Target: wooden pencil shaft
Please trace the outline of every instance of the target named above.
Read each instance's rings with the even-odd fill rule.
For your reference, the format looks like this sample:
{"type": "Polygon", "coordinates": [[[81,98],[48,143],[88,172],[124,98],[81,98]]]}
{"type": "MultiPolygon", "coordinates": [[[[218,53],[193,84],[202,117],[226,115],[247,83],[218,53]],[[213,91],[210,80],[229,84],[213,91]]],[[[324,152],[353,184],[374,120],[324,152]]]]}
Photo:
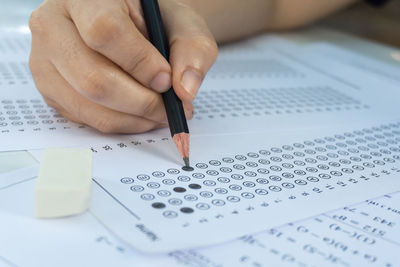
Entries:
{"type": "MultiPolygon", "coordinates": [[[[167,60],[169,60],[169,45],[167,37],[164,29],[161,15],[159,7],[157,0],[141,0],[141,3],[144,16],[150,41],[167,60]]],[[[165,107],[171,134],[173,136],[178,133],[183,133],[181,132],[189,133],[186,119],[182,103],[180,99],[177,96],[172,86],[166,93],[162,93],[162,97],[165,107]]]]}

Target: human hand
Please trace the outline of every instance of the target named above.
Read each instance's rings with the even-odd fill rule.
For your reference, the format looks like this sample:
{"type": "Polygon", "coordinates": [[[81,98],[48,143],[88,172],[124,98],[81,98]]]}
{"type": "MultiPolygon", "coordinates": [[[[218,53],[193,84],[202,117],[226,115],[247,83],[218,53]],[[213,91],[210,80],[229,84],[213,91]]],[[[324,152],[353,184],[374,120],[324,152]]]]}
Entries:
{"type": "Polygon", "coordinates": [[[205,75],[217,57],[217,46],[204,20],[192,7],[189,0],[160,0],[159,3],[170,44],[170,64],[146,38],[147,34],[139,0],[45,0],[32,14],[29,23],[32,34],[32,47],[29,65],[33,75],[36,86],[48,104],[70,120],[91,126],[102,132],[134,133],[146,131],[167,125],[165,111],[160,93],[169,89],[172,85],[179,98],[183,101],[186,115],[189,120],[192,116],[193,108],[191,103],[194,99],[205,75]]]}

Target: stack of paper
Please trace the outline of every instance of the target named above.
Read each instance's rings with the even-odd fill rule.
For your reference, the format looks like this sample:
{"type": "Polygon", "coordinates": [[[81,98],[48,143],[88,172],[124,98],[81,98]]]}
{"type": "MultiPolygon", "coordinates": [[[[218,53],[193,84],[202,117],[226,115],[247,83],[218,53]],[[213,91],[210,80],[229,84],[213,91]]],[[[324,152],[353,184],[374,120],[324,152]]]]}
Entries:
{"type": "Polygon", "coordinates": [[[38,170],[34,167],[0,177],[0,218],[5,226],[1,228],[0,262],[12,266],[96,265],[139,266],[360,266],[368,265],[391,266],[398,264],[396,252],[400,245],[399,211],[400,169],[400,120],[398,103],[400,92],[395,67],[372,64],[370,59],[324,44],[303,48],[276,37],[261,37],[221,49],[220,57],[208,76],[194,104],[196,115],[190,123],[193,172],[183,171],[167,128],[139,135],[103,135],[85,126],[69,122],[45,104],[36,90],[26,66],[30,39],[24,35],[4,34],[0,40],[0,87],[2,94],[0,101],[0,151],[29,150],[40,162],[42,149],[50,146],[73,147],[90,147],[94,153],[94,189],[90,212],[78,217],[48,221],[33,220],[33,185],[38,170]],[[379,66],[379,73],[361,66],[379,66]]]}

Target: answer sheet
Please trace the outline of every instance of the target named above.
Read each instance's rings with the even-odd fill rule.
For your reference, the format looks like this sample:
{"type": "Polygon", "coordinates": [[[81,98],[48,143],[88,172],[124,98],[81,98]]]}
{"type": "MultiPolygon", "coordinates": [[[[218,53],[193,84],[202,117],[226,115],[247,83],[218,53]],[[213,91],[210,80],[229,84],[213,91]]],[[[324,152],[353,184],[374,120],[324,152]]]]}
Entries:
{"type": "Polygon", "coordinates": [[[330,58],[358,68],[372,75],[379,76],[398,84],[400,81],[400,62],[396,65],[378,61],[368,57],[358,54],[328,43],[317,43],[315,44],[307,45],[304,49],[312,53],[318,53],[318,55],[322,55],[326,58],[330,58]]]}
{"type": "MultiPolygon", "coordinates": [[[[313,79],[303,78],[314,84],[329,80],[327,87],[300,87],[258,90],[257,86],[264,85],[267,81],[243,74],[226,79],[212,73],[203,90],[203,96],[212,91],[209,97],[199,96],[199,102],[203,100],[207,108],[204,115],[198,107],[200,119],[209,116],[207,124],[212,133],[192,136],[192,159],[195,170],[189,173],[180,170],[179,156],[169,153],[175,148],[167,138],[116,142],[92,147],[99,167],[94,173],[97,188],[92,209],[95,215],[118,235],[138,249],[157,252],[219,243],[228,239],[281,224],[288,220],[296,220],[331,209],[399,189],[397,155],[390,159],[392,166],[380,158],[387,147],[386,140],[378,140],[379,132],[398,124],[398,107],[399,91],[392,83],[368,77],[365,73],[353,67],[337,63],[328,64],[315,56],[310,63],[309,54],[296,55],[282,45],[272,51],[297,63],[287,65],[291,67],[299,64],[315,71],[313,79]],[[221,110],[236,107],[244,111],[236,116],[213,116],[221,110]],[[260,117],[255,113],[262,111],[264,106],[267,112],[277,112],[271,116],[260,117]],[[113,162],[113,168],[103,168],[108,162],[113,162]],[[382,178],[384,173],[388,180],[376,180],[372,177],[382,178]],[[350,107],[337,107],[335,103],[349,105],[350,107]],[[341,69],[332,74],[328,68],[341,69]],[[112,215],[103,208],[109,205],[112,215]],[[269,96],[271,103],[257,103],[265,101],[269,96]],[[209,88],[218,88],[223,92],[213,91],[209,88]],[[290,110],[293,104],[301,106],[290,110]],[[107,203],[104,192],[109,195],[107,203]]],[[[222,51],[219,62],[231,62],[224,65],[245,65],[254,67],[262,56],[255,51],[248,53],[239,47],[233,60],[232,54],[222,51]]],[[[391,139],[393,150],[400,149],[391,139]]],[[[385,132],[395,139],[394,132],[385,132]]],[[[254,69],[251,74],[256,77],[257,73],[254,69]]]]}
{"type": "Polygon", "coordinates": [[[271,133],[259,133],[234,135],[196,136],[192,138],[192,161],[193,171],[185,171],[180,168],[181,164],[171,152],[174,148],[170,141],[161,139],[148,142],[111,143],[92,147],[95,156],[93,173],[95,185],[93,201],[91,206],[92,212],[116,234],[136,248],[144,251],[157,252],[208,245],[223,242],[246,234],[255,233],[286,222],[300,219],[371,197],[375,197],[400,188],[400,146],[400,122],[368,124],[355,121],[352,126],[337,126],[333,128],[319,128],[271,133]]]}
{"type": "Polygon", "coordinates": [[[380,121],[367,127],[367,120],[360,120],[347,127],[338,125],[331,127],[308,129],[282,132],[232,135],[199,136],[192,138],[192,161],[194,169],[191,173],[182,170],[178,155],[173,155],[174,147],[168,138],[110,143],[92,147],[95,156],[94,165],[94,175],[95,187],[92,208],[93,213],[115,233],[138,249],[145,251],[159,252],[218,243],[246,234],[252,233],[290,221],[311,216],[327,210],[386,193],[400,188],[399,169],[399,158],[400,124],[380,121]],[[252,225],[248,229],[242,225],[252,225]]]}
{"type": "MultiPolygon", "coordinates": [[[[275,38],[267,38],[263,43],[263,49],[257,48],[251,41],[221,49],[219,59],[207,77],[194,104],[195,110],[195,117],[189,124],[192,136],[266,131],[272,128],[282,130],[327,125],[334,123],[347,123],[361,117],[379,117],[396,111],[396,99],[393,94],[399,95],[396,85],[391,84],[385,86],[385,90],[378,92],[375,86],[362,76],[357,78],[364,84],[355,86],[351,81],[338,78],[311,65],[308,55],[296,52],[291,45],[275,38]],[[377,102],[377,97],[383,101],[377,102]]],[[[53,109],[47,106],[34,86],[27,64],[29,48],[29,36],[22,34],[0,36],[0,44],[3,48],[1,75],[0,89],[2,93],[0,101],[0,151],[12,150],[35,149],[58,146],[83,146],[129,140],[132,136],[126,135],[104,135],[88,127],[70,122],[64,118],[53,109]]],[[[133,136],[142,141],[154,138],[169,138],[169,129],[163,129],[133,136]]],[[[345,68],[346,73],[357,73],[356,68],[345,68]]]]}
{"type": "Polygon", "coordinates": [[[177,267],[181,266],[198,267],[213,267],[296,266],[398,266],[398,256],[393,252],[399,250],[400,226],[400,193],[389,194],[303,220],[272,228],[257,235],[246,235],[235,241],[203,249],[174,251],[163,255],[147,255],[134,250],[107,231],[89,212],[79,216],[55,220],[40,220],[33,218],[33,192],[34,182],[37,172],[31,167],[4,175],[15,178],[7,188],[0,188],[0,217],[3,227],[0,228],[0,266],[39,267],[62,266],[133,266],[150,267],[154,266],[177,267]]]}

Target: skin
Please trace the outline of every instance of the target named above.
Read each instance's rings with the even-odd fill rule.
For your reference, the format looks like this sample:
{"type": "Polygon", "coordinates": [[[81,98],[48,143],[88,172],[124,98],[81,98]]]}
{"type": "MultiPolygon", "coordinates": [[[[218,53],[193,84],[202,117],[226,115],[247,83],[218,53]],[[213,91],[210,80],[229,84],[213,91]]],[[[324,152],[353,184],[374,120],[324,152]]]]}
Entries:
{"type": "Polygon", "coordinates": [[[32,13],[29,23],[32,34],[32,47],[29,64],[36,86],[48,104],[70,120],[88,125],[102,132],[109,133],[137,133],[168,126],[163,103],[160,94],[173,86],[176,93],[183,102],[187,118],[191,119],[193,112],[192,103],[206,74],[216,60],[218,52],[217,43],[232,41],[265,31],[287,30],[307,24],[349,5],[357,0],[218,0],[159,0],[160,7],[170,44],[170,58],[168,63],[151,44],[148,40],[139,0],[46,0],[32,13]]]}

